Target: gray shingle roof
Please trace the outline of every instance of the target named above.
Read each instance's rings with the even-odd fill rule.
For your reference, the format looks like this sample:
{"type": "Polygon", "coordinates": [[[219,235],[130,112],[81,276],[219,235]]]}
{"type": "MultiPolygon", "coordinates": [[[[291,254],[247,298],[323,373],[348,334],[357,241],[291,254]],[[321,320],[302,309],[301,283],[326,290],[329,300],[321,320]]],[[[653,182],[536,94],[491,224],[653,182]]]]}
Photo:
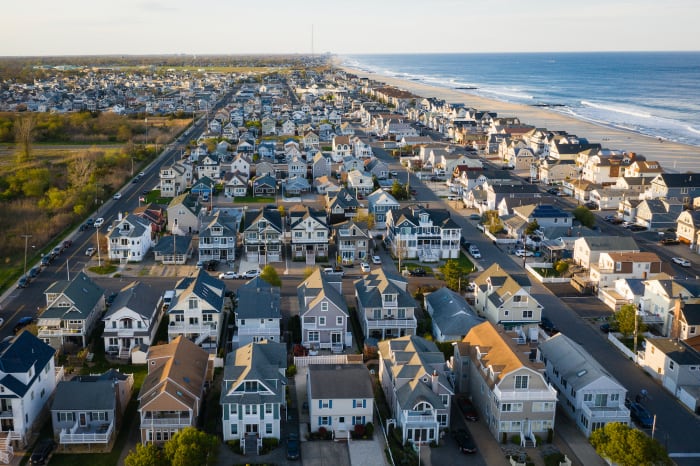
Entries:
{"type": "Polygon", "coordinates": [[[397,294],[397,307],[417,307],[417,303],[407,290],[407,280],[399,275],[388,273],[382,268],[377,268],[372,271],[354,283],[358,299],[364,308],[382,308],[382,295],[389,294],[397,294]]]}
{"type": "Polygon", "coordinates": [[[337,365],[315,364],[310,364],[308,368],[310,380],[310,384],[309,388],[312,399],[353,399],[372,398],[374,397],[372,384],[367,367],[361,364],[341,364],[337,365]]]}
{"type": "Polygon", "coordinates": [[[251,343],[244,346],[227,355],[224,370],[223,384],[219,403],[256,404],[268,402],[274,402],[281,403],[284,399],[287,380],[283,373],[287,366],[287,356],[285,344],[268,341],[256,343],[251,343]],[[243,382],[257,380],[263,383],[272,391],[272,395],[263,396],[257,393],[235,392],[235,388],[243,382]]]}
{"type": "Polygon", "coordinates": [[[476,314],[463,297],[457,293],[445,287],[429,294],[425,299],[433,309],[432,319],[435,325],[439,328],[443,335],[459,335],[464,337],[472,327],[481,323],[484,320],[476,315],[476,314]]]}
{"type": "MultiPolygon", "coordinates": [[[[18,396],[22,398],[28,389],[41,374],[43,369],[55,354],[55,349],[40,340],[30,332],[24,331],[19,334],[11,343],[0,350],[0,383],[18,396]],[[31,367],[35,367],[34,375],[26,384],[10,374],[26,374],[31,367]]],[[[10,394],[2,394],[0,398],[17,397],[10,394]]]]}
{"type": "Polygon", "coordinates": [[[279,287],[274,287],[259,277],[252,279],[238,289],[237,294],[238,304],[237,302],[236,317],[239,319],[262,318],[281,318],[280,303],[280,291],[279,287]]]}
{"type": "Polygon", "coordinates": [[[87,381],[72,381],[60,381],[56,387],[54,398],[51,408],[52,411],[63,411],[96,410],[111,411],[115,410],[116,404],[116,397],[114,385],[111,381],[107,380],[87,381]]]}
{"type": "Polygon", "coordinates": [[[222,312],[225,292],[225,286],[224,282],[210,275],[205,271],[200,269],[195,277],[187,277],[180,280],[175,286],[176,296],[169,310],[170,310],[182,299],[187,299],[193,294],[207,302],[216,312],[222,312]]]}
{"type": "Polygon", "coordinates": [[[160,293],[154,292],[151,286],[138,281],[134,281],[122,288],[102,320],[107,319],[123,308],[127,308],[137,313],[146,319],[151,320],[154,318],[157,311],[157,305],[161,297],[160,293]]]}
{"type": "Polygon", "coordinates": [[[68,318],[76,320],[84,320],[95,307],[99,301],[104,299],[104,289],[97,285],[85,273],[81,272],[72,280],[60,280],[53,283],[47,288],[44,294],[58,294],[64,296],[73,303],[73,307],[65,307],[51,306],[52,303],[47,303],[48,307],[41,316],[43,318],[57,318],[64,319],[68,318]]]}

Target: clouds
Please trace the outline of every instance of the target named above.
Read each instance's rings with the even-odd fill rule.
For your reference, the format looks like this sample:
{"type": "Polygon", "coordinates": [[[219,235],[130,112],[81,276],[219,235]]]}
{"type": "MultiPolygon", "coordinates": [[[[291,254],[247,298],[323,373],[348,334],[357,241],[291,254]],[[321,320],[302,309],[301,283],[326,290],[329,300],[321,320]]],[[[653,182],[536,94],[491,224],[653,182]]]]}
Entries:
{"type": "Polygon", "coordinates": [[[31,2],[13,2],[3,8],[3,27],[0,31],[0,55],[212,53],[310,53],[312,48],[311,31],[314,27],[314,48],[315,52],[361,53],[637,50],[697,50],[696,24],[700,16],[700,2],[685,0],[651,1],[589,0],[584,4],[554,0],[501,0],[496,8],[492,3],[467,0],[386,0],[324,1],[320,0],[248,2],[232,2],[224,0],[122,0],[118,2],[96,2],[88,0],[35,0],[31,2]]]}

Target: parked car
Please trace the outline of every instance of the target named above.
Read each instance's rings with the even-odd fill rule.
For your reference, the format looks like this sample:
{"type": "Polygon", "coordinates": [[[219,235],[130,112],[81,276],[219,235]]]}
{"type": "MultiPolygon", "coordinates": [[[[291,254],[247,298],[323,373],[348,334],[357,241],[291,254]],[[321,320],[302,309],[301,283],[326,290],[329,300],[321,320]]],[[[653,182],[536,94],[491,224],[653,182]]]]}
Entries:
{"type": "Polygon", "coordinates": [[[260,275],[260,271],[258,270],[249,270],[242,274],[243,279],[244,278],[249,279],[254,278],[260,275]]]}
{"type": "Polygon", "coordinates": [[[111,306],[111,305],[117,297],[118,293],[114,292],[107,296],[105,301],[107,306],[111,306]]]}
{"type": "Polygon", "coordinates": [[[46,463],[55,447],[55,442],[51,439],[44,439],[39,442],[35,448],[33,453],[30,458],[30,463],[33,465],[42,465],[46,463]]]}
{"type": "Polygon", "coordinates": [[[475,407],[471,401],[465,396],[460,396],[457,400],[459,408],[466,420],[474,422],[478,420],[478,413],[475,407]]]}
{"type": "Polygon", "coordinates": [[[40,263],[41,267],[45,267],[51,264],[52,260],[51,256],[47,254],[47,255],[42,256],[40,263]]]}
{"type": "Polygon", "coordinates": [[[518,249],[516,250],[515,250],[514,254],[519,257],[530,257],[534,256],[534,253],[531,251],[524,249],[518,249]]]}
{"type": "Polygon", "coordinates": [[[599,327],[601,331],[605,333],[616,332],[618,331],[618,324],[614,322],[604,322],[606,323],[602,323],[599,327]]]}
{"type": "Polygon", "coordinates": [[[28,274],[27,274],[30,279],[36,278],[39,274],[41,270],[40,266],[34,266],[29,270],[28,274]]]}
{"type": "Polygon", "coordinates": [[[584,202],[584,206],[589,209],[592,210],[598,209],[598,204],[594,202],[590,201],[589,201],[585,203],[584,202]]]}
{"type": "Polygon", "coordinates": [[[547,190],[547,193],[554,195],[559,195],[557,194],[561,191],[557,188],[551,188],[547,190]]]}
{"type": "Polygon", "coordinates": [[[300,447],[298,435],[295,433],[290,433],[287,442],[286,457],[290,460],[300,460],[300,447]]]}
{"type": "Polygon", "coordinates": [[[381,258],[379,256],[375,255],[373,255],[371,259],[373,264],[381,264],[381,258]]]}
{"type": "Polygon", "coordinates": [[[468,250],[470,255],[475,259],[481,259],[481,255],[479,249],[475,245],[471,245],[468,250]]]}
{"type": "Polygon", "coordinates": [[[20,318],[18,322],[15,326],[13,330],[15,334],[19,332],[20,330],[29,325],[34,321],[33,317],[27,316],[20,318]]]}
{"type": "Polygon", "coordinates": [[[636,402],[631,402],[629,407],[630,411],[630,415],[631,419],[644,428],[651,428],[653,425],[654,419],[650,412],[640,403],[636,402]]]}
{"type": "Polygon", "coordinates": [[[626,227],[626,228],[634,232],[638,232],[647,230],[648,229],[644,226],[636,224],[633,224],[626,227]]]}
{"type": "Polygon", "coordinates": [[[473,439],[466,429],[456,429],[453,434],[456,441],[458,445],[459,450],[463,453],[476,453],[477,449],[473,439]]]}
{"type": "Polygon", "coordinates": [[[103,225],[105,221],[104,218],[100,217],[95,220],[93,225],[95,228],[99,228],[103,225]]]}
{"type": "Polygon", "coordinates": [[[678,239],[672,238],[665,238],[663,239],[658,242],[662,245],[676,245],[680,244],[680,241],[678,239]]]}
{"type": "Polygon", "coordinates": [[[367,273],[371,271],[370,265],[368,263],[364,262],[363,262],[360,264],[361,270],[363,273],[367,273]]]}
{"type": "Polygon", "coordinates": [[[96,250],[94,247],[90,247],[86,249],[85,254],[87,256],[92,256],[95,254],[96,250]]]}
{"type": "Polygon", "coordinates": [[[24,275],[18,279],[17,288],[26,288],[29,286],[30,280],[26,275],[24,275]]]}
{"type": "Polygon", "coordinates": [[[619,225],[624,223],[624,220],[623,220],[619,218],[614,218],[608,221],[614,225],[619,225]]]}
{"type": "Polygon", "coordinates": [[[64,250],[67,249],[72,246],[73,242],[72,240],[64,240],[62,244],[62,247],[64,250]]]}
{"type": "Polygon", "coordinates": [[[680,257],[673,257],[672,260],[675,263],[683,267],[690,267],[691,265],[690,261],[684,258],[680,257]]]}
{"type": "Polygon", "coordinates": [[[236,279],[238,278],[238,274],[232,271],[228,271],[226,272],[220,273],[218,277],[220,279],[236,279]]]}
{"type": "Polygon", "coordinates": [[[558,331],[553,323],[549,318],[545,317],[541,317],[541,320],[539,325],[544,331],[552,334],[554,333],[558,333],[558,331]]]}
{"type": "Polygon", "coordinates": [[[51,253],[50,253],[53,258],[57,257],[61,254],[62,250],[60,246],[55,246],[57,247],[54,247],[51,253]]]}
{"type": "Polygon", "coordinates": [[[88,218],[85,223],[88,227],[90,227],[94,226],[95,220],[92,218],[88,218]]]}
{"type": "Polygon", "coordinates": [[[218,261],[216,260],[211,260],[207,262],[207,270],[210,271],[216,271],[216,270],[218,266],[218,261]]]}
{"type": "Polygon", "coordinates": [[[409,276],[420,277],[426,276],[426,270],[420,267],[417,267],[410,270],[409,272],[409,276]]]}
{"type": "Polygon", "coordinates": [[[471,220],[473,220],[478,221],[482,219],[482,217],[480,214],[474,213],[475,214],[470,214],[468,218],[471,220]]]}
{"type": "Polygon", "coordinates": [[[113,199],[116,200],[117,200],[121,199],[122,195],[121,193],[116,193],[113,195],[113,199]]]}

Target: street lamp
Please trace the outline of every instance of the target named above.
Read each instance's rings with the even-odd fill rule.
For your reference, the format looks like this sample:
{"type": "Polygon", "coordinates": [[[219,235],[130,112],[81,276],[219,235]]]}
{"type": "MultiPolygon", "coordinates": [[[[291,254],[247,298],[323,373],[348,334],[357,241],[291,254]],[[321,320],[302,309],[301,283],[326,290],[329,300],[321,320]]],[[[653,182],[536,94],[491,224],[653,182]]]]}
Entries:
{"type": "Polygon", "coordinates": [[[97,226],[95,226],[96,236],[97,247],[98,261],[98,267],[101,267],[100,245],[99,242],[99,227],[97,226]]]}
{"type": "Polygon", "coordinates": [[[24,258],[24,274],[26,277],[27,269],[27,257],[28,239],[33,237],[33,235],[26,234],[20,236],[25,239],[24,258]]]}

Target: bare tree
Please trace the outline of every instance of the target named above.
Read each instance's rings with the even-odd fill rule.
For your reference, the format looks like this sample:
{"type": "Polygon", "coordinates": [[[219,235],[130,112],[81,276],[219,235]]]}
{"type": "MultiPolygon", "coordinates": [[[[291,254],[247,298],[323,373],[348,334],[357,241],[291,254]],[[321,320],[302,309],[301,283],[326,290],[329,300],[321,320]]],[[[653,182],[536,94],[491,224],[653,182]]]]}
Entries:
{"type": "Polygon", "coordinates": [[[95,167],[95,161],[96,153],[92,151],[81,151],[75,155],[68,167],[68,175],[71,186],[76,189],[87,186],[89,184],[91,176],[95,167]]]}
{"type": "Polygon", "coordinates": [[[19,146],[17,154],[17,162],[20,163],[26,162],[30,160],[32,155],[32,144],[34,135],[35,123],[34,117],[30,115],[26,115],[17,119],[14,125],[16,141],[19,146]]]}

